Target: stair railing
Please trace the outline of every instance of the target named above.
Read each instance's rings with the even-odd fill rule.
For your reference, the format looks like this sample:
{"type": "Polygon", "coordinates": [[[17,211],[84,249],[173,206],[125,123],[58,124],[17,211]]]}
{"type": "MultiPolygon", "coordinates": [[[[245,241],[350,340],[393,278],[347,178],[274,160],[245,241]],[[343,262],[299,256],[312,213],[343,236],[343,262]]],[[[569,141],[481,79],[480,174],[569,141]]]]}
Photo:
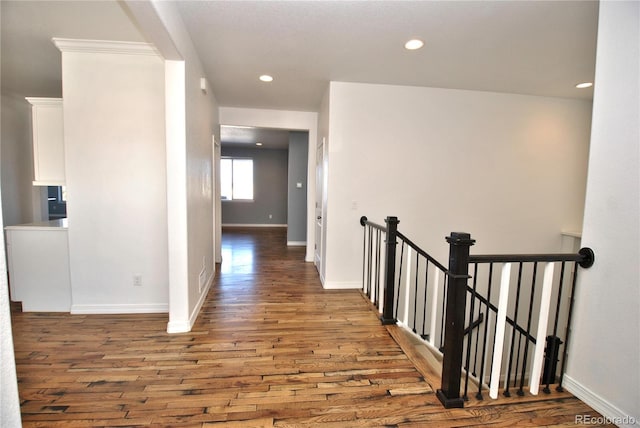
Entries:
{"type": "Polygon", "coordinates": [[[574,254],[470,255],[470,248],[475,242],[468,233],[452,232],[446,239],[449,245],[449,263],[447,268],[398,231],[398,217],[387,217],[384,227],[362,217],[359,222],[364,228],[363,259],[363,291],[377,308],[384,324],[398,324],[416,335],[436,353],[442,353],[443,360],[441,389],[437,390],[437,396],[446,408],[463,407],[468,397],[470,382],[477,386],[476,399],[483,399],[483,390],[489,390],[489,398],[497,398],[501,382],[504,396],[510,396],[510,388],[517,388],[517,394],[523,395],[527,380],[530,394],[537,395],[541,383],[545,393],[550,393],[550,384],[557,384],[557,389],[562,391],[562,378],[565,370],[574,295],[579,266],[587,268],[594,263],[594,252],[587,247],[574,254]]]}

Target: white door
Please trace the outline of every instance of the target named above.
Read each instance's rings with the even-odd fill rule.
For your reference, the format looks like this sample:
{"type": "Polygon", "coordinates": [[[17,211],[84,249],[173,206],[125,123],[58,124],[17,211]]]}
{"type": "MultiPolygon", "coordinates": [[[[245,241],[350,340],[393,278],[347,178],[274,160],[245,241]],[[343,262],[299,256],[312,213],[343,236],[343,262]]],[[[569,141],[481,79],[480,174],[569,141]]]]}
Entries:
{"type": "Polygon", "coordinates": [[[322,238],[323,220],[323,198],[324,162],[324,137],[322,143],[318,146],[316,156],[316,190],[315,213],[315,255],[314,259],[316,267],[321,275],[322,277],[322,246],[323,242],[322,238]]]}

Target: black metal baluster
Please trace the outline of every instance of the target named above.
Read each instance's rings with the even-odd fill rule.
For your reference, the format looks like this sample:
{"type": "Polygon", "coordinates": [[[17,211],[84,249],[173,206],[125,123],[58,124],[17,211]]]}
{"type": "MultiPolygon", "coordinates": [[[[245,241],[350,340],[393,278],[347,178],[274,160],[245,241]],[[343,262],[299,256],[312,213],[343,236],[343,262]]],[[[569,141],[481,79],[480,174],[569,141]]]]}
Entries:
{"type": "MultiPolygon", "coordinates": [[[[506,387],[503,393],[503,396],[510,397],[509,386],[511,375],[515,342],[516,328],[518,320],[519,304],[521,288],[521,284],[523,268],[523,263],[519,262],[519,267],[514,311],[511,342],[508,364],[507,378],[505,383],[506,387]]],[[[515,369],[516,377],[517,378],[518,363],[518,359],[516,359],[516,365],[515,369]]],[[[520,336],[521,339],[521,333],[520,336]]],[[[518,353],[519,356],[519,350],[518,353]]]]}
{"type": "Polygon", "coordinates": [[[555,382],[556,367],[558,354],[557,355],[558,348],[562,343],[557,336],[557,331],[561,306],[562,292],[564,282],[565,262],[561,262],[561,270],[559,279],[555,318],[551,342],[547,341],[545,360],[545,366],[543,372],[543,382],[545,386],[542,391],[548,394],[550,393],[550,384],[555,382]]]}
{"type": "MultiPolygon", "coordinates": [[[[535,288],[537,272],[538,262],[534,262],[533,267],[533,273],[530,300],[528,317],[525,342],[524,346],[523,363],[521,376],[520,383],[520,387],[517,393],[520,396],[524,396],[524,386],[527,362],[528,355],[529,339],[531,335],[531,325],[533,313],[533,308],[535,293],[535,288]]],[[[541,338],[536,338],[537,341],[541,338]]]]}
{"type": "Polygon", "coordinates": [[[578,272],[578,261],[574,265],[573,276],[570,299],[568,314],[567,324],[565,336],[565,342],[564,346],[562,362],[560,372],[560,376],[558,385],[556,388],[557,391],[562,392],[564,391],[562,384],[566,366],[567,352],[569,339],[570,335],[572,315],[578,272]]]}

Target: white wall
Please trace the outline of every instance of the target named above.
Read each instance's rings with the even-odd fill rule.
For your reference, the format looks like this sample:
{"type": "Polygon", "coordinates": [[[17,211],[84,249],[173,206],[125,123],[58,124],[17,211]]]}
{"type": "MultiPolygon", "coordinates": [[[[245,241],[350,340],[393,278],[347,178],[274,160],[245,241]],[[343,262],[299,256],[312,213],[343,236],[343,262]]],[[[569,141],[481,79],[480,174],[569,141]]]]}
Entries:
{"type": "Polygon", "coordinates": [[[3,203],[3,215],[6,226],[46,220],[48,216],[48,209],[46,199],[46,187],[35,187],[31,184],[34,178],[33,171],[33,154],[31,116],[31,106],[23,97],[3,92],[1,99],[2,104],[0,111],[2,123],[2,129],[0,153],[1,165],[1,179],[3,203]]]}
{"type": "MultiPolygon", "coordinates": [[[[9,298],[9,291],[5,251],[5,237],[4,233],[0,233],[0,420],[3,426],[19,428],[21,425],[21,417],[15,361],[9,298]]],[[[2,202],[0,202],[0,230],[4,230],[4,226],[2,214],[2,202]]]]}
{"type": "Polygon", "coordinates": [[[473,253],[514,252],[558,252],[561,245],[561,230],[581,230],[590,125],[591,104],[584,101],[459,90],[332,82],[330,88],[328,203],[326,221],[326,288],[358,286],[361,282],[362,229],[357,220],[363,215],[381,224],[387,215],[399,216],[400,230],[444,262],[448,251],[444,238],[452,231],[468,231],[477,241],[473,253]]]}
{"type": "Polygon", "coordinates": [[[200,79],[205,75],[197,53],[175,5],[169,2],[153,1],[153,12],[147,8],[148,4],[129,2],[143,26],[151,35],[167,59],[167,70],[172,70],[166,81],[167,94],[174,94],[166,102],[166,119],[168,128],[167,139],[168,195],[170,255],[169,260],[171,283],[170,319],[168,326],[168,332],[187,332],[194,323],[212,281],[215,269],[214,255],[215,235],[215,170],[213,136],[219,142],[218,106],[210,86],[205,93],[201,90],[200,79]],[[206,279],[200,288],[200,274],[206,279]]]}
{"type": "MultiPolygon", "coordinates": [[[[329,165],[328,147],[330,127],[330,92],[331,85],[327,85],[327,88],[323,97],[319,111],[318,120],[318,140],[317,145],[326,144],[322,147],[324,155],[323,163],[326,167],[322,167],[323,183],[316,183],[316,192],[320,192],[320,195],[316,194],[316,202],[321,210],[316,214],[322,216],[322,228],[320,231],[319,242],[316,243],[320,247],[319,254],[320,259],[317,262],[317,268],[319,272],[322,284],[324,285],[326,272],[325,268],[326,266],[326,226],[328,218],[327,210],[328,204],[328,190],[326,185],[329,165]]],[[[316,174],[318,173],[316,168],[316,174]]]]}
{"type": "Polygon", "coordinates": [[[164,68],[162,58],[149,51],[139,55],[106,52],[76,51],[72,49],[62,52],[66,176],[68,200],[70,272],[72,287],[72,313],[144,312],[164,312],[168,310],[167,223],[164,112],[164,68]],[[142,276],[142,286],[133,286],[133,275],[142,276]]]}
{"type": "MultiPolygon", "coordinates": [[[[565,385],[570,391],[605,415],[614,418],[634,417],[640,426],[640,148],[640,86],[640,3],[602,1],[600,5],[591,147],[582,244],[595,250],[596,260],[594,266],[580,273],[575,306],[575,319],[565,385]]],[[[619,425],[626,425],[623,419],[613,420],[619,425]]]]}
{"type": "Polygon", "coordinates": [[[206,95],[200,89],[200,77],[204,76],[198,57],[194,53],[186,56],[186,86],[187,180],[188,232],[189,275],[189,302],[190,324],[193,325],[209,288],[199,289],[199,274],[204,268],[207,286],[212,283],[215,270],[214,253],[214,199],[215,191],[214,184],[216,173],[215,169],[212,134],[219,141],[219,130],[218,107],[210,87],[206,95]]]}
{"type": "Polygon", "coordinates": [[[313,262],[315,241],[314,226],[315,218],[312,214],[315,206],[315,159],[318,131],[318,114],[314,112],[308,112],[243,108],[225,107],[220,107],[220,125],[247,126],[305,131],[309,131],[309,146],[307,176],[307,243],[305,261],[313,262]]]}

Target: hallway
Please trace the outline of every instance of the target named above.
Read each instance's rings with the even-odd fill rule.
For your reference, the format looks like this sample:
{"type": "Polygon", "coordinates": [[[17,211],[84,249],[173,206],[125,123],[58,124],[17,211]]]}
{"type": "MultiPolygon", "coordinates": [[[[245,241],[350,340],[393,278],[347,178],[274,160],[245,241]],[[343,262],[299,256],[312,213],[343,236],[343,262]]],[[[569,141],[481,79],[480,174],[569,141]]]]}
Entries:
{"type": "Polygon", "coordinates": [[[137,426],[198,427],[207,426],[266,427],[307,425],[341,427],[366,426],[459,426],[488,425],[508,426],[573,425],[576,415],[597,414],[580,401],[566,394],[471,403],[467,409],[443,410],[432,389],[377,318],[359,292],[322,290],[314,265],[304,262],[304,247],[286,247],[286,229],[227,229],[223,236],[223,262],[192,332],[173,335],[166,334],[166,314],[117,315],[79,315],[18,312],[13,316],[17,366],[24,427],[137,426]]]}

